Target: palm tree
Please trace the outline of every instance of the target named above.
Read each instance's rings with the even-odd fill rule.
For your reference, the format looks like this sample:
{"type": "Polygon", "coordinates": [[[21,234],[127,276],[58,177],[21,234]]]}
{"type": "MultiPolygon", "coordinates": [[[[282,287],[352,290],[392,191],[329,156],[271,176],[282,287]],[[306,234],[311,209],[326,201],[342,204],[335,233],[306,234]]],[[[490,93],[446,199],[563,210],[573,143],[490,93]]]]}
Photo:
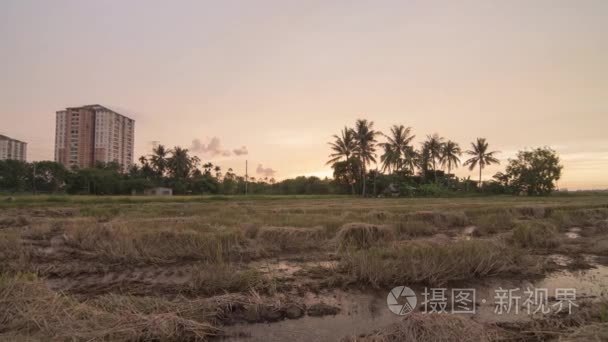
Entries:
{"type": "Polygon", "coordinates": [[[411,127],[405,127],[402,125],[393,125],[391,128],[391,135],[385,135],[387,142],[380,145],[384,148],[385,153],[381,157],[381,161],[383,164],[383,170],[389,170],[393,169],[399,172],[405,165],[405,155],[410,152],[408,149],[410,142],[416,137],[411,134],[411,127]]]}
{"type": "Polygon", "coordinates": [[[335,141],[329,143],[333,152],[330,156],[330,160],[326,164],[331,164],[335,174],[336,172],[344,177],[350,185],[353,196],[355,192],[354,188],[355,170],[352,157],[355,155],[358,147],[355,138],[355,134],[353,130],[345,126],[341,133],[341,136],[333,135],[335,141]],[[343,157],[345,161],[341,161],[343,157]]]}
{"type": "Polygon", "coordinates": [[[436,163],[441,160],[442,151],[443,147],[443,138],[436,133],[432,135],[427,135],[427,140],[423,144],[423,150],[426,150],[427,155],[425,156],[429,159],[427,161],[433,167],[435,179],[435,182],[437,182],[437,168],[436,163]]]}
{"type": "Polygon", "coordinates": [[[154,148],[153,147],[153,152],[150,156],[150,162],[151,166],[154,170],[157,175],[162,178],[167,170],[168,164],[168,158],[169,150],[166,149],[164,145],[160,144],[154,148]]]}
{"type": "Polygon", "coordinates": [[[469,166],[469,170],[473,170],[479,164],[479,188],[482,184],[482,170],[485,166],[493,164],[500,164],[499,160],[494,157],[494,153],[499,153],[499,151],[488,152],[488,144],[485,138],[477,138],[476,142],[471,143],[471,150],[468,150],[465,152],[473,157],[469,159],[463,164],[469,166]]]}
{"type": "Polygon", "coordinates": [[[415,150],[413,146],[406,146],[406,147],[403,152],[404,156],[403,158],[404,168],[410,171],[412,175],[413,174],[417,164],[417,162],[419,158],[419,153],[415,150]]]}
{"type": "Polygon", "coordinates": [[[366,165],[372,162],[376,163],[375,155],[376,141],[376,136],[381,133],[373,129],[374,124],[373,121],[369,121],[364,119],[360,119],[356,121],[354,132],[357,148],[355,154],[361,163],[361,174],[363,182],[362,187],[362,196],[365,196],[366,188],[366,165]]]}
{"type": "Polygon", "coordinates": [[[447,166],[448,170],[448,176],[451,172],[452,167],[458,167],[460,163],[459,156],[462,154],[460,146],[455,142],[448,139],[443,145],[441,152],[441,160],[442,166],[447,166]]]}
{"type": "Polygon", "coordinates": [[[176,178],[180,178],[184,179],[188,178],[193,170],[197,168],[197,166],[200,161],[199,157],[193,156],[192,157],[188,154],[189,150],[179,147],[175,147],[171,152],[171,156],[167,160],[167,167],[172,176],[176,178]]]}
{"type": "Polygon", "coordinates": [[[221,167],[217,165],[214,168],[215,173],[216,177],[216,178],[218,181],[219,182],[222,175],[221,172],[221,167]]]}
{"type": "Polygon", "coordinates": [[[388,171],[390,175],[392,170],[397,169],[400,164],[400,151],[394,148],[391,144],[387,143],[383,143],[382,148],[384,149],[384,153],[380,156],[380,160],[382,165],[382,171],[388,171]]]}
{"type": "Polygon", "coordinates": [[[139,161],[142,166],[141,165],[140,171],[143,177],[147,179],[151,179],[155,178],[156,174],[145,155],[144,157],[143,155],[139,157],[139,161]]]}
{"type": "Polygon", "coordinates": [[[202,165],[202,166],[204,170],[204,174],[207,175],[211,175],[211,171],[214,165],[210,162],[208,162],[202,165]]]}
{"type": "Polygon", "coordinates": [[[334,164],[339,161],[343,158],[347,161],[355,152],[357,145],[355,139],[354,131],[350,128],[344,127],[341,133],[341,136],[333,135],[335,141],[329,143],[333,152],[330,156],[331,159],[325,164],[334,164]]]}

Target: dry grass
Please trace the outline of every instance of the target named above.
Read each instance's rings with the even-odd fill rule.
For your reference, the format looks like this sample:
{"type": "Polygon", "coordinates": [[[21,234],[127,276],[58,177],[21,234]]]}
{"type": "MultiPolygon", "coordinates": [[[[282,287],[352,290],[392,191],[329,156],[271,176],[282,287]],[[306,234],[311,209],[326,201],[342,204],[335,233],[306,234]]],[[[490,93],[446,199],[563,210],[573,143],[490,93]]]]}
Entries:
{"type": "Polygon", "coordinates": [[[407,217],[402,221],[397,223],[395,227],[397,233],[400,238],[410,238],[424,236],[429,236],[437,233],[438,229],[434,225],[423,220],[418,219],[411,217],[407,217]]]}
{"type": "Polygon", "coordinates": [[[434,342],[438,341],[447,342],[476,341],[482,342],[495,340],[498,335],[496,330],[478,323],[467,317],[451,315],[412,313],[405,318],[402,322],[392,325],[386,329],[374,333],[370,335],[357,337],[349,337],[342,339],[342,342],[391,342],[395,341],[422,342],[434,342]]]}
{"type": "Polygon", "coordinates": [[[4,273],[11,274],[21,272],[29,272],[31,267],[30,260],[30,255],[29,251],[25,249],[21,242],[19,234],[13,231],[2,231],[0,234],[0,275],[4,273]]]}
{"type": "Polygon", "coordinates": [[[10,340],[23,336],[34,339],[82,341],[99,341],[103,340],[124,341],[148,341],[152,340],[173,341],[204,341],[218,333],[218,329],[208,323],[191,320],[181,317],[175,313],[160,313],[148,314],[135,310],[129,310],[110,312],[51,291],[41,282],[34,278],[22,277],[0,278],[0,327],[0,337],[10,340]]]}
{"type": "Polygon", "coordinates": [[[0,218],[0,229],[12,227],[21,227],[26,226],[30,223],[28,219],[27,219],[23,216],[20,216],[16,217],[0,218]]]}
{"type": "Polygon", "coordinates": [[[208,262],[220,262],[234,258],[238,258],[244,247],[245,239],[241,231],[227,229],[209,233],[203,233],[192,230],[181,230],[171,229],[151,231],[145,231],[118,224],[106,223],[89,226],[72,226],[66,227],[66,243],[71,246],[92,253],[96,258],[109,261],[162,263],[184,260],[196,260],[208,262]]]}
{"type": "Polygon", "coordinates": [[[588,253],[599,255],[608,255],[608,237],[602,237],[600,238],[594,239],[590,246],[589,246],[585,248],[585,252],[588,253]]]}
{"type": "Polygon", "coordinates": [[[461,211],[445,211],[441,212],[437,211],[419,211],[413,214],[413,218],[427,222],[432,224],[437,227],[445,228],[454,227],[463,227],[469,224],[469,219],[465,213],[461,211]]]}
{"type": "Polygon", "coordinates": [[[528,206],[518,207],[513,210],[523,216],[528,218],[541,219],[545,218],[551,214],[553,208],[546,206],[537,205],[535,206],[528,206]]]}
{"type": "Polygon", "coordinates": [[[304,251],[312,249],[319,249],[325,234],[323,227],[300,228],[294,227],[261,227],[257,233],[257,238],[266,249],[274,251],[295,252],[304,251]]]}
{"type": "Polygon", "coordinates": [[[560,341],[566,342],[583,341],[594,341],[599,342],[604,341],[608,341],[608,323],[597,323],[583,326],[577,329],[572,333],[560,338],[560,341]]]}
{"type": "Polygon", "coordinates": [[[350,223],[341,227],[336,236],[339,250],[354,249],[365,249],[384,243],[395,240],[395,232],[391,227],[385,226],[381,226],[363,223],[350,223]]]}
{"type": "Polygon", "coordinates": [[[471,240],[445,245],[439,245],[428,243],[417,243],[387,248],[375,248],[347,253],[342,258],[339,265],[339,269],[353,277],[356,281],[365,283],[376,287],[420,283],[431,285],[443,285],[448,281],[498,275],[539,273],[541,267],[528,257],[522,255],[520,250],[496,242],[471,240]]]}
{"type": "MultiPolygon", "coordinates": [[[[441,286],[452,280],[472,280],[477,277],[538,274],[542,270],[528,248],[552,248],[558,227],[581,226],[583,237],[563,243],[561,247],[577,244],[577,251],[596,254],[608,254],[608,239],[600,234],[608,227],[608,197],[539,198],[495,197],[448,199],[275,198],[271,199],[230,198],[219,201],[201,198],[142,201],[127,199],[90,198],[81,203],[79,198],[66,196],[69,200],[62,203],[22,203],[8,206],[0,215],[11,225],[0,229],[0,271],[5,274],[0,283],[0,339],[159,341],[203,340],[218,333],[217,325],[241,321],[249,322],[270,321],[286,318],[298,296],[307,291],[344,285],[369,286],[390,286],[416,283],[441,286]],[[259,255],[282,259],[297,264],[320,260],[340,260],[335,268],[321,268],[299,273],[286,269],[261,274],[246,263],[259,255]],[[448,238],[472,222],[480,235],[501,234],[492,239],[502,241],[515,226],[512,244],[479,240],[454,242],[448,238]],[[49,285],[67,290],[70,296],[49,291],[42,281],[18,275],[30,269],[55,278],[48,281],[49,285]],[[444,242],[400,241],[440,233],[444,242]],[[148,297],[129,296],[124,293],[144,294],[148,297]],[[96,201],[105,202],[96,208],[96,201]]],[[[448,321],[451,317],[442,316],[430,321],[414,318],[403,326],[371,336],[383,341],[402,340],[482,340],[487,337],[468,321],[448,321]]],[[[586,322],[600,323],[598,319],[582,319],[569,325],[563,325],[563,316],[555,326],[543,325],[525,327],[530,331],[572,332],[586,322]]],[[[304,314],[300,307],[293,316],[304,314]]]]}
{"type": "Polygon", "coordinates": [[[559,228],[582,227],[597,225],[601,225],[608,217],[608,208],[593,208],[591,209],[569,209],[554,210],[549,217],[550,220],[556,224],[559,228]]]}
{"type": "Polygon", "coordinates": [[[185,291],[192,295],[211,295],[220,293],[237,292],[246,292],[252,290],[260,290],[268,287],[268,282],[259,271],[252,269],[240,269],[231,264],[219,263],[209,264],[194,266],[191,271],[192,277],[186,286],[185,291]]]}
{"type": "Polygon", "coordinates": [[[502,232],[507,231],[513,228],[515,224],[515,221],[512,214],[506,210],[501,210],[494,213],[480,215],[473,220],[473,224],[478,228],[474,232],[474,236],[485,236],[502,232]]]}
{"type": "Polygon", "coordinates": [[[513,243],[521,247],[534,248],[557,248],[560,244],[559,234],[556,228],[551,223],[542,221],[527,221],[518,223],[514,229],[512,235],[512,239],[513,243]]]}

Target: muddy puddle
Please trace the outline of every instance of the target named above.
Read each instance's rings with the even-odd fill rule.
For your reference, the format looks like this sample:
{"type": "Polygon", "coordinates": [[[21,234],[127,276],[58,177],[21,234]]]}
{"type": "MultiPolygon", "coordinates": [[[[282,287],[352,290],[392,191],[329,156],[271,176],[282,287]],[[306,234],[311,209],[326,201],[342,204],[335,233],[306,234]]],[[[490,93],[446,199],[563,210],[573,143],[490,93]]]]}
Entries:
{"type": "Polygon", "coordinates": [[[307,295],[305,302],[320,301],[340,308],[340,313],[334,316],[315,317],[307,316],[294,320],[285,320],[274,323],[240,324],[224,327],[228,337],[224,338],[225,341],[246,341],[250,342],[265,341],[284,341],[288,340],[293,342],[306,341],[335,341],[347,335],[364,333],[390,325],[399,321],[401,317],[388,310],[386,302],[386,294],[382,292],[372,293],[348,293],[337,291],[329,295],[307,295]]]}
{"type": "MultiPolygon", "coordinates": [[[[304,302],[322,302],[339,307],[341,311],[335,316],[314,317],[306,316],[300,319],[286,320],[274,323],[239,324],[224,327],[227,335],[222,341],[246,341],[250,342],[265,341],[336,341],[346,336],[367,333],[384,328],[399,321],[404,317],[393,313],[387,308],[387,295],[391,289],[383,291],[361,293],[336,291],[320,295],[307,294],[304,302]]],[[[584,300],[597,300],[608,295],[608,267],[594,262],[594,268],[580,271],[560,271],[552,273],[545,278],[534,280],[490,279],[470,284],[465,283],[449,285],[447,292],[449,302],[451,288],[475,288],[476,308],[474,314],[465,314],[480,322],[497,322],[522,321],[531,319],[533,315],[528,314],[524,302],[526,289],[547,289],[549,306],[555,304],[555,290],[563,288],[576,288],[576,302],[584,300]],[[520,289],[514,292],[514,298],[520,296],[518,300],[514,299],[509,312],[496,313],[496,290],[509,290],[520,289]]],[[[417,296],[417,310],[422,310],[424,287],[412,287],[417,296]]],[[[565,264],[569,262],[567,257],[557,256],[555,257],[565,264]]],[[[593,255],[586,258],[593,260],[593,255]]],[[[450,311],[450,304],[446,309],[450,311]]]]}
{"type": "MultiPolygon", "coordinates": [[[[556,291],[564,289],[575,289],[576,300],[572,300],[574,304],[589,300],[593,301],[608,297],[608,266],[593,264],[594,268],[584,270],[570,271],[566,270],[554,272],[539,280],[529,281],[502,279],[496,279],[488,280],[474,286],[477,292],[478,309],[474,318],[480,322],[498,322],[527,320],[534,317],[535,305],[526,306],[525,302],[529,296],[525,291],[530,290],[546,291],[548,299],[547,309],[554,312],[559,306],[556,296],[556,291]],[[496,313],[497,290],[513,290],[512,305],[510,312],[496,313]]],[[[589,255],[588,259],[595,259],[589,255]]],[[[573,306],[573,310],[577,309],[573,306]]]]}

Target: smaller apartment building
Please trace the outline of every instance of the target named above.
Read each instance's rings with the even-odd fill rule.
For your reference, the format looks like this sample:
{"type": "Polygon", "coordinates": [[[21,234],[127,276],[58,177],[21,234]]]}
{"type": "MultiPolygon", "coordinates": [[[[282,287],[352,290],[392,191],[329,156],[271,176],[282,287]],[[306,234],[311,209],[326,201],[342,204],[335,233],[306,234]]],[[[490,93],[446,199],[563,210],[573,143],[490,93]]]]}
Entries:
{"type": "Polygon", "coordinates": [[[27,143],[2,135],[0,135],[0,160],[15,160],[26,161],[27,157],[27,143]]]}

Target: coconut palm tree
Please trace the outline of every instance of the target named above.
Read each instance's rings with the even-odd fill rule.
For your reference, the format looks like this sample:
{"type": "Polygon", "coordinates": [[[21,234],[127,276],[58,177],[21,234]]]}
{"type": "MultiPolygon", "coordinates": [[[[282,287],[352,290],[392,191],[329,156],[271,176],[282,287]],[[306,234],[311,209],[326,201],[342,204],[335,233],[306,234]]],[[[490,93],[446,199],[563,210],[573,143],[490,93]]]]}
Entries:
{"type": "Polygon", "coordinates": [[[366,188],[366,166],[371,163],[376,161],[375,157],[376,143],[377,143],[376,136],[381,133],[373,129],[374,123],[365,119],[360,119],[356,121],[354,132],[357,148],[355,152],[356,157],[360,160],[361,164],[362,188],[362,196],[365,196],[366,188]]]}
{"type": "Polygon", "coordinates": [[[413,174],[417,165],[417,162],[419,158],[419,153],[415,150],[413,146],[406,146],[406,147],[403,151],[403,165],[405,169],[409,171],[413,174]]]}
{"type": "Polygon", "coordinates": [[[423,144],[423,149],[427,153],[426,157],[428,158],[427,162],[432,166],[434,173],[435,178],[435,182],[437,182],[437,162],[440,162],[441,160],[442,151],[444,142],[442,137],[435,133],[435,134],[431,135],[427,135],[427,140],[423,144]]]}
{"type": "Polygon", "coordinates": [[[401,165],[400,156],[401,152],[388,143],[384,143],[381,145],[385,152],[380,156],[380,160],[382,165],[382,171],[388,171],[389,175],[393,170],[398,170],[400,163],[401,165]]]}
{"type": "Polygon", "coordinates": [[[197,167],[200,161],[198,157],[188,155],[189,150],[179,147],[175,147],[171,152],[171,156],[167,160],[167,167],[170,173],[174,178],[178,178],[187,179],[190,175],[197,167]]]}
{"type": "Polygon", "coordinates": [[[153,147],[153,152],[150,156],[150,162],[151,166],[157,175],[158,177],[162,178],[165,174],[167,170],[168,164],[168,156],[170,151],[166,149],[164,145],[160,144],[154,148],[153,147]]]}
{"type": "Polygon", "coordinates": [[[381,157],[381,161],[383,165],[383,170],[391,170],[400,171],[405,165],[405,154],[409,152],[408,147],[415,136],[411,134],[411,127],[405,127],[402,125],[393,125],[391,128],[391,135],[384,135],[388,141],[381,144],[385,152],[381,157]]]}
{"type": "Polygon", "coordinates": [[[221,172],[221,167],[217,165],[214,168],[216,178],[219,183],[220,180],[222,175],[221,172]]]}
{"type": "Polygon", "coordinates": [[[355,139],[354,131],[350,128],[344,127],[341,133],[341,136],[333,135],[335,141],[329,143],[333,152],[330,156],[330,160],[325,164],[334,164],[339,161],[343,158],[347,161],[355,152],[357,145],[355,139]]]}
{"type": "Polygon", "coordinates": [[[214,166],[213,163],[209,162],[206,163],[202,165],[202,166],[204,170],[204,174],[209,176],[211,175],[211,171],[214,166]]]}
{"type": "Polygon", "coordinates": [[[499,153],[499,151],[488,152],[488,144],[485,138],[477,138],[476,142],[471,142],[471,150],[467,150],[466,153],[472,157],[465,162],[464,165],[468,165],[471,172],[479,164],[479,188],[482,184],[482,170],[485,166],[493,164],[498,164],[500,163],[498,159],[494,157],[494,154],[499,153]]]}
{"type": "Polygon", "coordinates": [[[448,171],[448,175],[450,174],[453,167],[458,167],[460,163],[459,157],[462,154],[460,146],[455,141],[447,140],[443,145],[441,151],[441,160],[442,166],[447,166],[448,171]]]}

